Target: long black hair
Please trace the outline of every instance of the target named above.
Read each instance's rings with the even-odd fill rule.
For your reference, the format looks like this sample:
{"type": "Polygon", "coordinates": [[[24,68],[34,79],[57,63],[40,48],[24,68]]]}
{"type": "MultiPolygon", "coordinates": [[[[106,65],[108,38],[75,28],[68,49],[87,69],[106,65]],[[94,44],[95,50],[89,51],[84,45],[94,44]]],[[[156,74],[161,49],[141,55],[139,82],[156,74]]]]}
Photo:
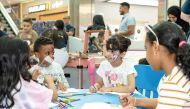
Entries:
{"type": "Polygon", "coordinates": [[[128,49],[128,48],[131,44],[131,43],[130,39],[126,38],[121,35],[112,35],[107,41],[106,45],[106,49],[109,50],[115,51],[118,50],[120,51],[120,53],[126,52],[128,49]]]}
{"type": "Polygon", "coordinates": [[[105,26],[104,20],[102,15],[95,15],[93,18],[93,25],[98,25],[106,27],[105,26]]]}
{"type": "Polygon", "coordinates": [[[32,77],[30,73],[28,71],[28,67],[30,66],[29,61],[29,47],[26,42],[21,41],[23,40],[17,39],[11,39],[6,37],[2,37],[1,39],[0,37],[0,84],[1,82],[0,89],[0,108],[11,108],[14,104],[14,98],[13,96],[19,91],[22,86],[22,84],[20,88],[16,87],[19,82],[21,82],[20,76],[21,77],[26,81],[30,81],[32,77]],[[13,90],[15,90],[15,93],[13,93],[13,90]]]}
{"type": "MultiPolygon", "coordinates": [[[[182,68],[184,73],[189,79],[190,81],[190,45],[186,43],[184,43],[180,46],[179,46],[182,41],[186,41],[186,39],[182,32],[178,26],[172,23],[168,22],[162,22],[156,25],[152,28],[153,30],[156,34],[158,38],[159,42],[159,44],[166,47],[170,53],[172,53],[176,54],[176,64],[181,68],[182,68]]],[[[149,31],[148,33],[147,31],[147,40],[151,42],[156,41],[155,35],[153,34],[149,31]]]]}

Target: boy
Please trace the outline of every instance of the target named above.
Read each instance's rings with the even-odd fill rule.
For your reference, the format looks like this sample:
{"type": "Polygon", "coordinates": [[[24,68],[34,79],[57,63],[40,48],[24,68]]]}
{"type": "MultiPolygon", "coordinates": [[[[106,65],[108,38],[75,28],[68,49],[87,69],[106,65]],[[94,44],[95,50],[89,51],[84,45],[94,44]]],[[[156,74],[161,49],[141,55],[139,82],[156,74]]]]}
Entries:
{"type": "Polygon", "coordinates": [[[30,18],[25,18],[23,21],[23,25],[22,26],[23,30],[19,31],[18,36],[19,38],[25,41],[27,41],[30,46],[31,50],[32,48],[34,43],[38,36],[36,32],[33,30],[32,29],[32,19],[30,18]]]}
{"type": "MultiPolygon", "coordinates": [[[[33,66],[32,69],[37,69],[42,74],[40,74],[37,78],[36,80],[40,83],[44,83],[44,77],[47,75],[51,75],[54,79],[54,85],[58,87],[56,88],[59,90],[65,91],[69,86],[68,82],[65,77],[64,74],[62,67],[57,63],[53,61],[54,48],[54,44],[52,40],[46,37],[41,37],[37,39],[34,44],[34,52],[35,56],[39,59],[39,61],[38,65],[33,66]]],[[[36,74],[32,74],[33,76],[36,74]]]]}

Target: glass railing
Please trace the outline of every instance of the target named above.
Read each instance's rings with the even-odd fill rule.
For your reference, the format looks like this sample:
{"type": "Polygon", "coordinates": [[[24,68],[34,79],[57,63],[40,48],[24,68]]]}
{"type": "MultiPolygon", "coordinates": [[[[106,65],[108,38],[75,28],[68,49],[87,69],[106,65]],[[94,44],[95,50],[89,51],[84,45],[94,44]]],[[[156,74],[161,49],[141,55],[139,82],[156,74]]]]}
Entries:
{"type": "MultiPolygon", "coordinates": [[[[4,27],[8,34],[10,33],[10,35],[12,31],[14,35],[17,35],[19,30],[18,27],[19,29],[21,22],[20,24],[20,19],[18,15],[19,14],[16,14],[14,7],[11,6],[9,1],[7,0],[0,0],[0,10],[1,18],[4,20],[3,24],[4,22],[4,27]]],[[[20,12],[20,9],[19,10],[20,12]]]]}

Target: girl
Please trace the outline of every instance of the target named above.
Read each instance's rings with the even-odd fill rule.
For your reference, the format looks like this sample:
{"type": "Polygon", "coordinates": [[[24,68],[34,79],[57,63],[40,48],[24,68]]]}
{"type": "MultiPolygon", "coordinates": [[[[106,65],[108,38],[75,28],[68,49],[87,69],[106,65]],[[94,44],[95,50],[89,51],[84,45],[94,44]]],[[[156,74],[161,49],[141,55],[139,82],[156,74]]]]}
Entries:
{"type": "MultiPolygon", "coordinates": [[[[28,44],[18,39],[11,39],[4,37],[6,38],[0,38],[0,84],[1,82],[0,89],[0,108],[25,109],[46,109],[48,108],[48,104],[52,101],[53,91],[42,86],[33,81],[32,82],[32,77],[30,73],[28,71],[29,65],[30,67],[29,60],[29,49],[28,44]]],[[[47,83],[51,82],[54,80],[49,76],[48,75],[44,80],[48,82],[47,83]]],[[[52,84],[49,84],[50,87],[52,87],[52,84]]]]}
{"type": "Polygon", "coordinates": [[[106,46],[107,52],[106,56],[105,56],[107,60],[103,61],[97,71],[98,77],[97,81],[94,86],[91,86],[90,88],[90,92],[95,92],[99,91],[106,92],[117,92],[126,93],[133,92],[135,88],[135,72],[133,71],[128,71],[128,69],[131,69],[123,58],[125,55],[127,50],[131,43],[132,42],[128,39],[120,35],[113,35],[112,37],[107,40],[106,46]]]}
{"type": "Polygon", "coordinates": [[[186,41],[181,30],[175,24],[168,22],[163,22],[159,24],[158,24],[151,29],[150,26],[145,26],[148,28],[149,32],[147,32],[146,41],[145,39],[146,56],[147,60],[154,70],[164,70],[165,74],[160,81],[159,85],[158,86],[158,91],[159,95],[158,99],[138,99],[130,97],[121,96],[120,101],[122,105],[125,109],[130,109],[127,107],[135,106],[139,106],[148,108],[165,109],[181,109],[190,108],[190,62],[190,45],[186,44],[186,41]]]}

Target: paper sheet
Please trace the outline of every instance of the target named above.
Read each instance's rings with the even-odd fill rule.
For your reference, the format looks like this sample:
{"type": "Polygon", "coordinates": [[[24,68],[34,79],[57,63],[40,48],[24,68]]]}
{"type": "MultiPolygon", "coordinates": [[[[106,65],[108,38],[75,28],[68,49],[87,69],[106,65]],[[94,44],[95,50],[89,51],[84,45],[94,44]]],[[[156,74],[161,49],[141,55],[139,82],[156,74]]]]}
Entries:
{"type": "Polygon", "coordinates": [[[90,103],[85,103],[82,107],[81,109],[121,109],[123,108],[119,105],[116,105],[110,104],[99,102],[94,102],[90,103]]]}

